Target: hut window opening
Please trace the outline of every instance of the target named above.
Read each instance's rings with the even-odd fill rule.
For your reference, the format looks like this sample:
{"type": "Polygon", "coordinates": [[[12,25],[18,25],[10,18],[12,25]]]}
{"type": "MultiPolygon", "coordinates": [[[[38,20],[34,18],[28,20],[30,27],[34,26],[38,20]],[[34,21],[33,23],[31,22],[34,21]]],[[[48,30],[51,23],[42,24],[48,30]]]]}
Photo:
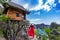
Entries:
{"type": "Polygon", "coordinates": [[[19,13],[16,13],[16,16],[19,17],[19,13]]]}

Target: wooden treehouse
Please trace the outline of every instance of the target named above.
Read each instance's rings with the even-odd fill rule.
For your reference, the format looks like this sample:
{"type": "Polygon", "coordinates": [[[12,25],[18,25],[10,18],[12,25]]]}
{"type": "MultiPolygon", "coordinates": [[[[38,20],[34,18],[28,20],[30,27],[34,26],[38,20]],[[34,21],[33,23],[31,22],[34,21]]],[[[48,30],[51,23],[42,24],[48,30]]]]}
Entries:
{"type": "Polygon", "coordinates": [[[29,14],[29,11],[28,11],[23,7],[19,5],[12,2],[10,2],[6,3],[10,6],[9,7],[6,14],[10,19],[11,17],[11,20],[21,21],[24,20],[22,21],[26,20],[26,14],[29,14]]]}

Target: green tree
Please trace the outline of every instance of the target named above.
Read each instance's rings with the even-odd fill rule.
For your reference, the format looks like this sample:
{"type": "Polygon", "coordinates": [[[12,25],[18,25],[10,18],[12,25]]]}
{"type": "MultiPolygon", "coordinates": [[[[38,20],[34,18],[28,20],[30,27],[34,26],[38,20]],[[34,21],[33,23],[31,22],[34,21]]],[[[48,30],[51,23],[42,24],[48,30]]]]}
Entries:
{"type": "Polygon", "coordinates": [[[50,26],[52,30],[53,29],[57,29],[58,26],[59,25],[54,22],[52,22],[50,26]]]}
{"type": "Polygon", "coordinates": [[[53,31],[49,28],[44,28],[44,31],[48,34],[49,40],[51,37],[51,31],[53,31]]]}

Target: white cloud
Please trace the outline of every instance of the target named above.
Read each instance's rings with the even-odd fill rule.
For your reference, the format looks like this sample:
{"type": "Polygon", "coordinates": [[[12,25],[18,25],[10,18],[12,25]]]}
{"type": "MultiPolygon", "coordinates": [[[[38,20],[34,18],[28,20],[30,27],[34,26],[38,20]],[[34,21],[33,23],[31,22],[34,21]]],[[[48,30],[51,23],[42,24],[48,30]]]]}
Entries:
{"type": "Polygon", "coordinates": [[[57,5],[53,2],[55,2],[55,0],[47,0],[47,1],[43,6],[42,4],[42,9],[47,10],[45,11],[50,11],[52,7],[55,7],[57,5]],[[49,5],[48,6],[48,4],[49,4],[49,5]]]}
{"type": "Polygon", "coordinates": [[[36,10],[34,11],[40,10],[43,3],[43,1],[41,0],[37,1],[39,2],[39,4],[29,10],[36,10]]]}
{"type": "Polygon", "coordinates": [[[47,11],[50,11],[51,9],[51,7],[47,5],[43,5],[42,8],[43,9],[47,11]]]}
{"type": "Polygon", "coordinates": [[[55,4],[52,6],[55,7],[57,5],[55,4]]]}
{"type": "Polygon", "coordinates": [[[60,0],[59,0],[59,4],[60,2],[60,0]]]}
{"type": "Polygon", "coordinates": [[[42,19],[32,19],[29,21],[40,21],[42,19]]]}
{"type": "Polygon", "coordinates": [[[31,24],[41,24],[42,23],[50,25],[52,22],[56,22],[56,23],[60,24],[60,20],[59,19],[58,21],[59,17],[55,17],[55,18],[47,21],[45,20],[44,22],[44,19],[38,19],[40,18],[32,19],[27,19],[29,20],[31,24]],[[56,18],[58,19],[55,19],[56,18]]]}
{"type": "Polygon", "coordinates": [[[41,19],[29,19],[30,23],[36,24],[40,24],[41,22],[40,23],[41,19]]]}
{"type": "Polygon", "coordinates": [[[40,15],[40,10],[39,12],[35,12],[34,15],[40,15]]]}
{"type": "MultiPolygon", "coordinates": [[[[38,0],[38,4],[37,5],[33,7],[34,6],[32,4],[30,5],[30,3],[28,2],[23,1],[25,0],[15,0],[15,2],[21,5],[25,8],[30,10],[30,11],[34,10],[35,11],[43,9],[47,11],[50,11],[52,7],[55,7],[57,5],[53,2],[55,2],[55,0],[48,0],[44,3],[46,4],[43,4],[43,0],[38,0]],[[32,5],[32,8],[31,6],[31,5],[32,5]],[[48,6],[48,4],[49,4],[49,5],[48,6]]],[[[60,3],[60,0],[59,1],[60,3]]]]}
{"type": "Polygon", "coordinates": [[[43,6],[43,1],[42,0],[38,0],[39,4],[38,2],[38,5],[34,6],[36,7],[30,8],[29,7],[29,6],[25,8],[29,8],[30,11],[32,10],[36,10],[35,11],[43,9],[47,11],[50,11],[52,7],[55,7],[56,5],[54,2],[56,1],[52,0],[47,0],[47,1],[43,6]],[[48,6],[48,4],[49,4],[49,5],[48,6]]]}
{"type": "Polygon", "coordinates": [[[45,4],[53,5],[55,1],[56,0],[47,0],[47,2],[45,4]]]}
{"type": "Polygon", "coordinates": [[[29,19],[30,23],[33,24],[41,24],[42,23],[50,25],[51,23],[52,22],[44,21],[41,19],[29,19]]]}

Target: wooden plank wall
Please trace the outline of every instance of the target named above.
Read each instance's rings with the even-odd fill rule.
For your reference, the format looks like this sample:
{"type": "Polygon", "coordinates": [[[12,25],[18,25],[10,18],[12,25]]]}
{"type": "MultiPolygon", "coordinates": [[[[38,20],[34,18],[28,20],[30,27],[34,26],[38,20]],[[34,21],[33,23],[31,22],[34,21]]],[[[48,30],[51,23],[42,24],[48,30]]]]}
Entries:
{"type": "Polygon", "coordinates": [[[23,14],[18,12],[19,11],[17,11],[13,9],[9,9],[7,13],[7,16],[12,19],[15,20],[23,20],[22,15],[23,17],[23,14]],[[19,17],[16,16],[16,13],[19,13],[19,17]]]}

